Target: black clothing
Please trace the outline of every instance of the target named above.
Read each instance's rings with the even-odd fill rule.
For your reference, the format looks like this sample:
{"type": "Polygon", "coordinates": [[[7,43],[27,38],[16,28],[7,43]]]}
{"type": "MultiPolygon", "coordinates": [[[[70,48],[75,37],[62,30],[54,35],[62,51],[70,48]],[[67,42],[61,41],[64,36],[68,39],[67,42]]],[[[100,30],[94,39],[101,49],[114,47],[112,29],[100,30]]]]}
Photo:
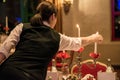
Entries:
{"type": "MultiPolygon", "coordinates": [[[[8,69],[11,73],[11,69],[12,70],[16,70],[16,72],[14,73],[14,71],[13,72],[12,74],[15,74],[18,73],[18,77],[20,72],[24,74],[22,75],[25,76],[29,78],[28,80],[31,80],[32,77],[32,80],[45,80],[47,69],[47,67],[49,63],[53,57],[57,52],[59,47],[60,37],[60,35],[55,31],[51,28],[47,26],[44,25],[40,26],[32,26],[29,24],[25,25],[24,26],[22,32],[20,36],[20,40],[17,44],[15,53],[11,56],[1,65],[2,69],[0,70],[4,70],[6,71],[5,75],[7,72],[8,69]],[[5,68],[6,66],[8,67],[7,69],[5,68]]],[[[21,79],[23,80],[27,80],[28,79],[21,79]]],[[[1,76],[2,72],[2,71],[0,73],[1,76]]],[[[17,79],[13,79],[11,80],[15,80],[17,79]]],[[[7,77],[6,75],[4,76],[7,77]]]]}

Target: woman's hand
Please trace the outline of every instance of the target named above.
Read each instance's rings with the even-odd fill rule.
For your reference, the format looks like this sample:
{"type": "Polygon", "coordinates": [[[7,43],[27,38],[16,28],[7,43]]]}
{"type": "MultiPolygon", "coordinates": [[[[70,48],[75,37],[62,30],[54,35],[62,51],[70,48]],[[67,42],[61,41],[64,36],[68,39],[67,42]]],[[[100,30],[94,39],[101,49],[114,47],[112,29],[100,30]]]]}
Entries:
{"type": "Polygon", "coordinates": [[[100,44],[103,40],[103,39],[102,35],[98,34],[94,33],[96,34],[93,34],[89,36],[85,37],[81,37],[82,41],[82,46],[85,46],[91,43],[96,42],[100,44]]]}
{"type": "Polygon", "coordinates": [[[90,40],[93,40],[93,42],[101,43],[103,40],[103,39],[102,35],[98,34],[93,34],[90,36],[88,37],[92,39],[90,40]]]}

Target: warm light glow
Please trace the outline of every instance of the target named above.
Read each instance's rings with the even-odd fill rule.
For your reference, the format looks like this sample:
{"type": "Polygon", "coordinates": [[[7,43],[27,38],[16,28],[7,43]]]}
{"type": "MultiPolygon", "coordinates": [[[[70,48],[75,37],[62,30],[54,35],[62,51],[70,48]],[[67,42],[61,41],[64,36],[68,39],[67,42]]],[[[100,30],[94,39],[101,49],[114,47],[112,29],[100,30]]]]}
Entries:
{"type": "Polygon", "coordinates": [[[63,0],[66,1],[70,1],[71,3],[72,4],[73,4],[73,0],[63,0]]]}
{"type": "Polygon", "coordinates": [[[5,1],[7,0],[3,0],[3,3],[7,2],[5,1]]]}
{"type": "Polygon", "coordinates": [[[79,26],[80,25],[76,24],[76,27],[79,28],[79,26]]]}
{"type": "Polygon", "coordinates": [[[60,2],[64,3],[65,1],[70,2],[72,3],[70,4],[73,4],[73,0],[63,0],[60,2]]]}
{"type": "Polygon", "coordinates": [[[80,28],[78,24],[76,24],[76,25],[78,32],[78,37],[80,37],[80,28]]]}
{"type": "Polygon", "coordinates": [[[71,0],[71,4],[73,4],[73,0],[71,0]]]}

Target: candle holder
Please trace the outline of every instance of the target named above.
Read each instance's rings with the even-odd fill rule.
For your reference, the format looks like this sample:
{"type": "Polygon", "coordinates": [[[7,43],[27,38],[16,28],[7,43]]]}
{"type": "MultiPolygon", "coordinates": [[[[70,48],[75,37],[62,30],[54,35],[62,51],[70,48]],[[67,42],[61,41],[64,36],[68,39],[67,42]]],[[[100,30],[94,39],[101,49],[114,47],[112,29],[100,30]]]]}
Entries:
{"type": "Polygon", "coordinates": [[[7,36],[9,33],[9,27],[4,27],[5,33],[7,36]]]}
{"type": "Polygon", "coordinates": [[[62,63],[61,70],[65,68],[63,67],[65,67],[69,66],[67,62],[67,60],[71,57],[67,52],[63,51],[59,52],[56,56],[56,58],[57,58],[61,59],[62,63]]]}
{"type": "Polygon", "coordinates": [[[99,53],[95,53],[93,52],[89,54],[90,57],[96,59],[101,55],[99,53]]]}
{"type": "Polygon", "coordinates": [[[79,54],[77,58],[76,56],[77,60],[78,72],[77,74],[78,80],[81,80],[82,77],[80,76],[82,75],[81,72],[81,64],[80,63],[82,59],[81,55],[82,57],[81,53],[80,56],[79,54]]]}
{"type": "Polygon", "coordinates": [[[95,53],[93,52],[88,55],[94,60],[95,67],[96,65],[96,59],[99,58],[100,54],[99,53],[95,53]]]}
{"type": "Polygon", "coordinates": [[[80,62],[82,61],[82,52],[84,49],[84,47],[82,47],[76,52],[78,52],[78,56],[76,57],[77,61],[78,71],[77,76],[78,80],[81,80],[82,76],[81,71],[81,66],[80,62]]]}

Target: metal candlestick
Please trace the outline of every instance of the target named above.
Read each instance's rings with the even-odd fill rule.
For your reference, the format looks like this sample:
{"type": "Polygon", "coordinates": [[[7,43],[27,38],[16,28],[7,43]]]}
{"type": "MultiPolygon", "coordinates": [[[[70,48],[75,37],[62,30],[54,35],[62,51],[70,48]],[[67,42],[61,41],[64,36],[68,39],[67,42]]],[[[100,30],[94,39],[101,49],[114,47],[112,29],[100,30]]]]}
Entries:
{"type": "Polygon", "coordinates": [[[81,64],[80,63],[82,59],[82,55],[79,51],[78,53],[78,57],[76,57],[77,59],[78,73],[77,75],[78,79],[79,80],[81,80],[82,76],[81,71],[81,64]]]}

